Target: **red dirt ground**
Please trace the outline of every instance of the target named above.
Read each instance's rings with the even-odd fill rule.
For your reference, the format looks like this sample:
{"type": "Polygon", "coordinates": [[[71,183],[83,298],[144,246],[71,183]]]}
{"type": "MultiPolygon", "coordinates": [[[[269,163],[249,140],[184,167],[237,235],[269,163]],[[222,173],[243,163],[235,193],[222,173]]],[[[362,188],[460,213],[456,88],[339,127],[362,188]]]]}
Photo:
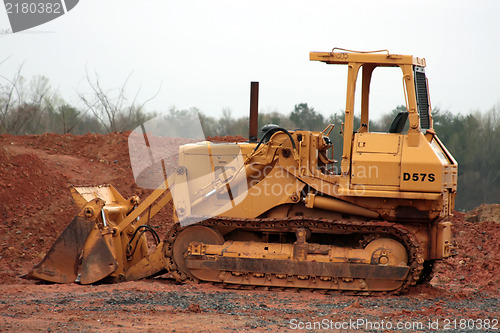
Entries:
{"type": "MultiPolygon", "coordinates": [[[[429,284],[416,287],[406,295],[365,298],[318,292],[290,290],[228,290],[219,285],[203,284],[192,286],[178,284],[163,278],[109,285],[83,286],[75,284],[65,285],[47,285],[19,278],[42,259],[51,245],[77,212],[68,189],[68,185],[113,184],[124,197],[135,195],[145,198],[150,191],[138,187],[134,181],[128,155],[127,133],[113,133],[106,135],[88,134],[81,136],[49,134],[19,137],[7,135],[0,135],[0,315],[0,330],[24,331],[111,330],[159,330],[193,331],[258,330],[262,331],[293,330],[293,318],[306,322],[327,319],[337,321],[359,318],[390,321],[409,320],[428,322],[432,320],[459,319],[499,319],[498,298],[500,294],[500,205],[483,205],[468,213],[455,212],[452,218],[454,235],[458,246],[458,255],[436,264],[434,276],[429,284]]],[[[171,223],[170,206],[152,221],[161,226],[159,233],[163,235],[171,223]]],[[[245,141],[243,137],[222,137],[212,141],[245,141]]],[[[360,327],[350,328],[342,331],[358,331],[360,327]]]]}

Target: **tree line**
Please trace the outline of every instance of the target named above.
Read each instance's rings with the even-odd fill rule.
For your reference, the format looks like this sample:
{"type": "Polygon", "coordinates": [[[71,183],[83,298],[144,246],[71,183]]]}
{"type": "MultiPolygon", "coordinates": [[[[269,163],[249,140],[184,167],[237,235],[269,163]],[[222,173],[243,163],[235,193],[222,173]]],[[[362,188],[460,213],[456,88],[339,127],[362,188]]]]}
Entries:
{"type": "MultiPolygon", "coordinates": [[[[80,102],[78,106],[65,102],[51,86],[47,78],[38,75],[28,80],[23,77],[20,69],[12,78],[1,77],[0,86],[0,134],[8,133],[14,135],[42,134],[47,132],[63,134],[69,133],[79,135],[89,132],[102,134],[113,132],[130,131],[159,113],[145,111],[146,102],[138,103],[137,96],[129,98],[126,93],[126,81],[119,89],[107,90],[102,87],[98,76],[91,77],[86,75],[90,93],[78,95],[80,102]]],[[[438,109],[433,110],[434,127],[441,140],[459,163],[457,209],[469,210],[483,203],[500,203],[500,103],[485,112],[474,112],[464,115],[438,109]]],[[[334,144],[334,159],[341,160],[342,140],[341,130],[345,114],[341,111],[325,116],[306,103],[299,103],[287,114],[272,112],[259,114],[259,128],[270,123],[289,129],[323,130],[329,124],[336,125],[330,136],[334,144]]],[[[239,135],[248,137],[248,117],[233,118],[230,109],[224,109],[220,117],[209,116],[195,108],[184,110],[171,107],[166,117],[181,116],[185,114],[198,113],[205,136],[239,135]]],[[[398,112],[406,110],[405,106],[399,106],[376,120],[370,120],[370,131],[379,132],[387,132],[392,121],[398,112]]],[[[360,127],[360,117],[355,117],[354,129],[360,127]]]]}
{"type": "Polygon", "coordinates": [[[141,103],[137,102],[137,95],[133,98],[129,97],[126,92],[127,79],[119,89],[103,89],[97,75],[93,77],[87,73],[87,82],[90,93],[78,93],[79,105],[72,105],[60,97],[57,91],[51,87],[48,79],[43,76],[35,76],[28,80],[21,75],[22,66],[11,79],[0,75],[0,134],[5,133],[16,135],[40,134],[49,132],[63,134],[69,133],[77,135],[89,132],[100,133],[118,132],[131,130],[155,115],[144,111],[144,107],[147,101],[141,103]]]}

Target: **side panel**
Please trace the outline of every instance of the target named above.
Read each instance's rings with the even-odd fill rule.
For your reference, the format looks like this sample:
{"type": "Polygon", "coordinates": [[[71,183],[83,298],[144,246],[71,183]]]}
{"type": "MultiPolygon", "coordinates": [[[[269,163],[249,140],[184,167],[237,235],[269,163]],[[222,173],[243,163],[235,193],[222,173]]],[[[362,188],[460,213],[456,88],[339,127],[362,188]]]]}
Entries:
{"type": "Polygon", "coordinates": [[[352,160],[351,177],[351,184],[356,185],[393,186],[399,186],[400,182],[401,154],[401,144],[402,136],[398,134],[376,133],[360,133],[355,135],[352,160]]]}
{"type": "MultiPolygon", "coordinates": [[[[177,175],[174,196],[174,203],[178,215],[181,215],[178,208],[184,208],[184,216],[221,216],[245,218],[253,218],[277,206],[287,203],[296,203],[299,199],[299,195],[305,185],[279,165],[269,166],[270,171],[263,179],[255,183],[252,178],[248,179],[245,169],[241,169],[243,162],[240,146],[233,144],[200,144],[185,145],[180,148],[179,165],[185,167],[186,171],[177,175]],[[225,186],[220,186],[228,178],[233,179],[225,186]]],[[[256,167],[253,171],[259,174],[265,173],[256,167]]]]}
{"type": "Polygon", "coordinates": [[[429,143],[421,133],[419,145],[413,147],[408,144],[408,137],[404,136],[402,153],[400,183],[400,187],[401,191],[425,192],[442,192],[443,188],[443,162],[429,143]]]}

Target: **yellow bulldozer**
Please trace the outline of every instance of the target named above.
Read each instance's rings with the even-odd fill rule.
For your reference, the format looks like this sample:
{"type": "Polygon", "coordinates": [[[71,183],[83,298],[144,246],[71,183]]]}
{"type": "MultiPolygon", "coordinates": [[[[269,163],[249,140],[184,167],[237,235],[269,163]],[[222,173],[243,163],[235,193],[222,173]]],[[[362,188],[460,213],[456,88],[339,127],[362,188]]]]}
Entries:
{"type": "MultiPolygon", "coordinates": [[[[457,163],[434,132],[425,71],[426,59],[383,52],[362,52],[334,49],[330,52],[310,52],[310,60],[348,66],[347,95],[343,129],[343,147],[339,169],[333,157],[333,143],[329,137],[333,124],[322,131],[288,130],[275,125],[265,125],[261,139],[257,141],[256,105],[251,102],[249,142],[212,144],[169,120],[162,124],[152,122],[141,126],[129,135],[129,148],[136,181],[139,185],[156,189],[143,201],[135,196],[125,200],[111,185],[71,187],[71,192],[81,210],[56,241],[43,260],[29,273],[29,277],[53,282],[90,284],[102,281],[127,281],[166,274],[180,282],[212,281],[226,284],[339,290],[357,293],[385,292],[400,293],[429,277],[434,261],[452,256],[451,223],[445,220],[453,211],[457,185],[457,163]],[[371,132],[369,126],[369,97],[372,74],[377,67],[395,67],[401,70],[407,110],[398,113],[387,132],[371,132]],[[169,202],[173,203],[174,223],[162,240],[149,221],[169,202]],[[361,76],[361,126],[354,129],[354,104],[357,76],[361,76]]],[[[195,121],[184,119],[179,123],[192,125],[195,121]]]]}

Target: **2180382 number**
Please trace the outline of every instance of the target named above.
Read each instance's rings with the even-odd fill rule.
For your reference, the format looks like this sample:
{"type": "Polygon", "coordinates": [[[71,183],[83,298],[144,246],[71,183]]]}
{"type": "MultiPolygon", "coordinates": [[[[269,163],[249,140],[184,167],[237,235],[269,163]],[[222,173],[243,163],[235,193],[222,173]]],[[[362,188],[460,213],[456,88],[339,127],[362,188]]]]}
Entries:
{"type": "Polygon", "coordinates": [[[8,14],[29,14],[27,13],[34,14],[62,14],[62,8],[61,4],[57,2],[53,3],[18,3],[20,2],[13,3],[5,1],[5,6],[8,14]]]}
{"type": "Polygon", "coordinates": [[[443,319],[443,330],[465,330],[469,331],[476,330],[499,330],[498,323],[499,323],[498,319],[452,319],[454,320],[448,319],[443,319]]]}

